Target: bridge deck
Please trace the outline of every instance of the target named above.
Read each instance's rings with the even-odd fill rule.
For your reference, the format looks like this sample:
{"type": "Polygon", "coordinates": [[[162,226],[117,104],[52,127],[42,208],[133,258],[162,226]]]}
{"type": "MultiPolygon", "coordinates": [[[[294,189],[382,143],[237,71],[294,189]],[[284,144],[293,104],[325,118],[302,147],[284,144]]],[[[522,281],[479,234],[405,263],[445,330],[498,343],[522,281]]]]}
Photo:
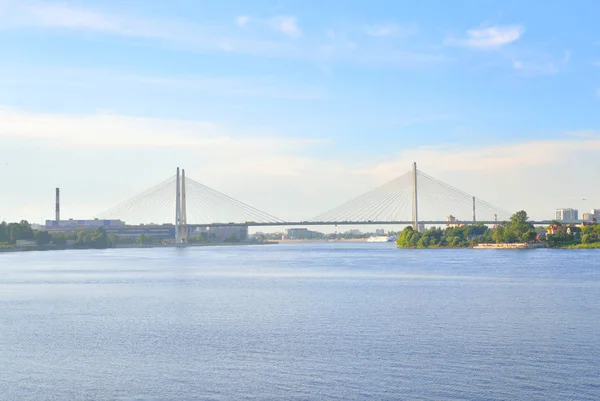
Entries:
{"type": "MultiPolygon", "coordinates": [[[[221,223],[199,224],[187,224],[191,226],[220,227],[230,225],[240,225],[252,227],[290,226],[321,226],[366,225],[412,225],[413,221],[344,221],[340,222],[322,221],[306,221],[284,222],[255,222],[250,221],[242,223],[221,223]]],[[[453,222],[443,221],[420,221],[419,224],[441,226],[463,224],[474,224],[473,221],[457,221],[453,222]]],[[[475,224],[480,224],[491,225],[501,223],[503,221],[476,221],[475,224]]],[[[532,224],[537,225],[546,225],[550,224],[550,221],[531,221],[532,224]]]]}

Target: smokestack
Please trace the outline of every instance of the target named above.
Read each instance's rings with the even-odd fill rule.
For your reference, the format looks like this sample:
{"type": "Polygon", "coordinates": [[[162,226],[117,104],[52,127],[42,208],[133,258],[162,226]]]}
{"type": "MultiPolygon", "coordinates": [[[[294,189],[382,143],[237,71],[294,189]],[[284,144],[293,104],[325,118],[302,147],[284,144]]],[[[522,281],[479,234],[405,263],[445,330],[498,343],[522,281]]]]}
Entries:
{"type": "Polygon", "coordinates": [[[55,219],[57,222],[60,221],[60,192],[59,188],[56,188],[56,196],[55,215],[55,219]]]}

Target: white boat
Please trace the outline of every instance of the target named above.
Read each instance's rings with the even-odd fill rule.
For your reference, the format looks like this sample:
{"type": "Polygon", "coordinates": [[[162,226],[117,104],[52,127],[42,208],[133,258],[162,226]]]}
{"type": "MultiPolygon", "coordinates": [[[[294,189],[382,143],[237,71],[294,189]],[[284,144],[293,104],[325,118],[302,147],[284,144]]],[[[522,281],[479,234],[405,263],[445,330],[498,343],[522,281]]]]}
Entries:
{"type": "Polygon", "coordinates": [[[395,240],[394,237],[382,236],[374,236],[369,238],[368,238],[366,242],[392,242],[395,240]]]}

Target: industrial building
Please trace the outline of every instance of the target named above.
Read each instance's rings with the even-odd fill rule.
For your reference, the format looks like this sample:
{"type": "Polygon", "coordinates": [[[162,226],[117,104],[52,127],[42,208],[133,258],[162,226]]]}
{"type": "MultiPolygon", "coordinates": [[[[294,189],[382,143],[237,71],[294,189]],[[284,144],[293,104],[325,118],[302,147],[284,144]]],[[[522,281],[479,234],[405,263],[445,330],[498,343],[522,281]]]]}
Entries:
{"type": "Polygon", "coordinates": [[[108,228],[111,227],[125,227],[125,222],[118,220],[102,220],[98,219],[86,220],[79,220],[69,219],[67,220],[46,220],[45,225],[45,229],[55,229],[57,232],[60,228],[67,231],[70,230],[75,230],[94,229],[100,227],[108,228]]]}

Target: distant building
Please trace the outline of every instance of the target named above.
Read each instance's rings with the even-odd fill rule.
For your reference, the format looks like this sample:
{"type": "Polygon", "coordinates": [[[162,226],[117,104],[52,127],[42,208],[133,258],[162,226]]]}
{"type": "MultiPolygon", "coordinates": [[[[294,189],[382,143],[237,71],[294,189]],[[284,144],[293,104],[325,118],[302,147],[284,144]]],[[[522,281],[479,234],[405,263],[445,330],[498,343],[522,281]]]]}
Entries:
{"type": "Polygon", "coordinates": [[[359,229],[353,229],[349,231],[350,234],[355,235],[360,235],[361,233],[359,229]]]}
{"type": "Polygon", "coordinates": [[[172,224],[165,224],[163,225],[147,225],[125,226],[110,226],[105,228],[107,234],[113,234],[123,238],[130,238],[134,239],[138,237],[142,234],[146,236],[152,237],[156,240],[172,240],[175,236],[175,226],[172,224]]]}
{"type": "Polygon", "coordinates": [[[124,222],[120,220],[104,220],[100,219],[84,220],[78,220],[71,219],[67,220],[46,220],[45,227],[47,229],[71,229],[75,230],[90,229],[101,227],[109,228],[107,227],[121,227],[126,226],[124,222]]]}
{"type": "Polygon", "coordinates": [[[451,215],[447,216],[446,216],[445,220],[448,224],[447,225],[448,228],[454,228],[461,227],[465,224],[455,224],[459,221],[458,220],[455,216],[451,215]]]}
{"type": "Polygon", "coordinates": [[[585,222],[595,222],[600,221],[600,209],[591,209],[593,210],[589,213],[584,213],[582,216],[582,220],[585,222]]]}
{"type": "Polygon", "coordinates": [[[383,229],[376,229],[375,234],[378,235],[382,236],[385,235],[385,230],[383,229]]]}
{"type": "Polygon", "coordinates": [[[287,239],[297,240],[306,239],[310,239],[312,238],[311,231],[306,228],[292,228],[286,230],[285,237],[287,239]]]}
{"type": "Polygon", "coordinates": [[[578,210],[569,208],[564,208],[566,209],[556,209],[554,212],[555,217],[554,218],[555,220],[565,222],[571,222],[578,221],[578,210]]]}
{"type": "Polygon", "coordinates": [[[37,245],[36,241],[30,240],[16,240],[16,247],[18,248],[22,248],[33,247],[37,246],[37,245]]]}
{"type": "Polygon", "coordinates": [[[563,226],[553,225],[554,226],[550,226],[547,230],[547,234],[552,235],[554,235],[558,233],[559,232],[564,230],[564,228],[563,226]]]}
{"type": "Polygon", "coordinates": [[[189,237],[199,236],[207,238],[211,242],[232,242],[245,241],[248,237],[248,226],[231,224],[232,225],[214,226],[199,226],[188,232],[189,237]]]}

